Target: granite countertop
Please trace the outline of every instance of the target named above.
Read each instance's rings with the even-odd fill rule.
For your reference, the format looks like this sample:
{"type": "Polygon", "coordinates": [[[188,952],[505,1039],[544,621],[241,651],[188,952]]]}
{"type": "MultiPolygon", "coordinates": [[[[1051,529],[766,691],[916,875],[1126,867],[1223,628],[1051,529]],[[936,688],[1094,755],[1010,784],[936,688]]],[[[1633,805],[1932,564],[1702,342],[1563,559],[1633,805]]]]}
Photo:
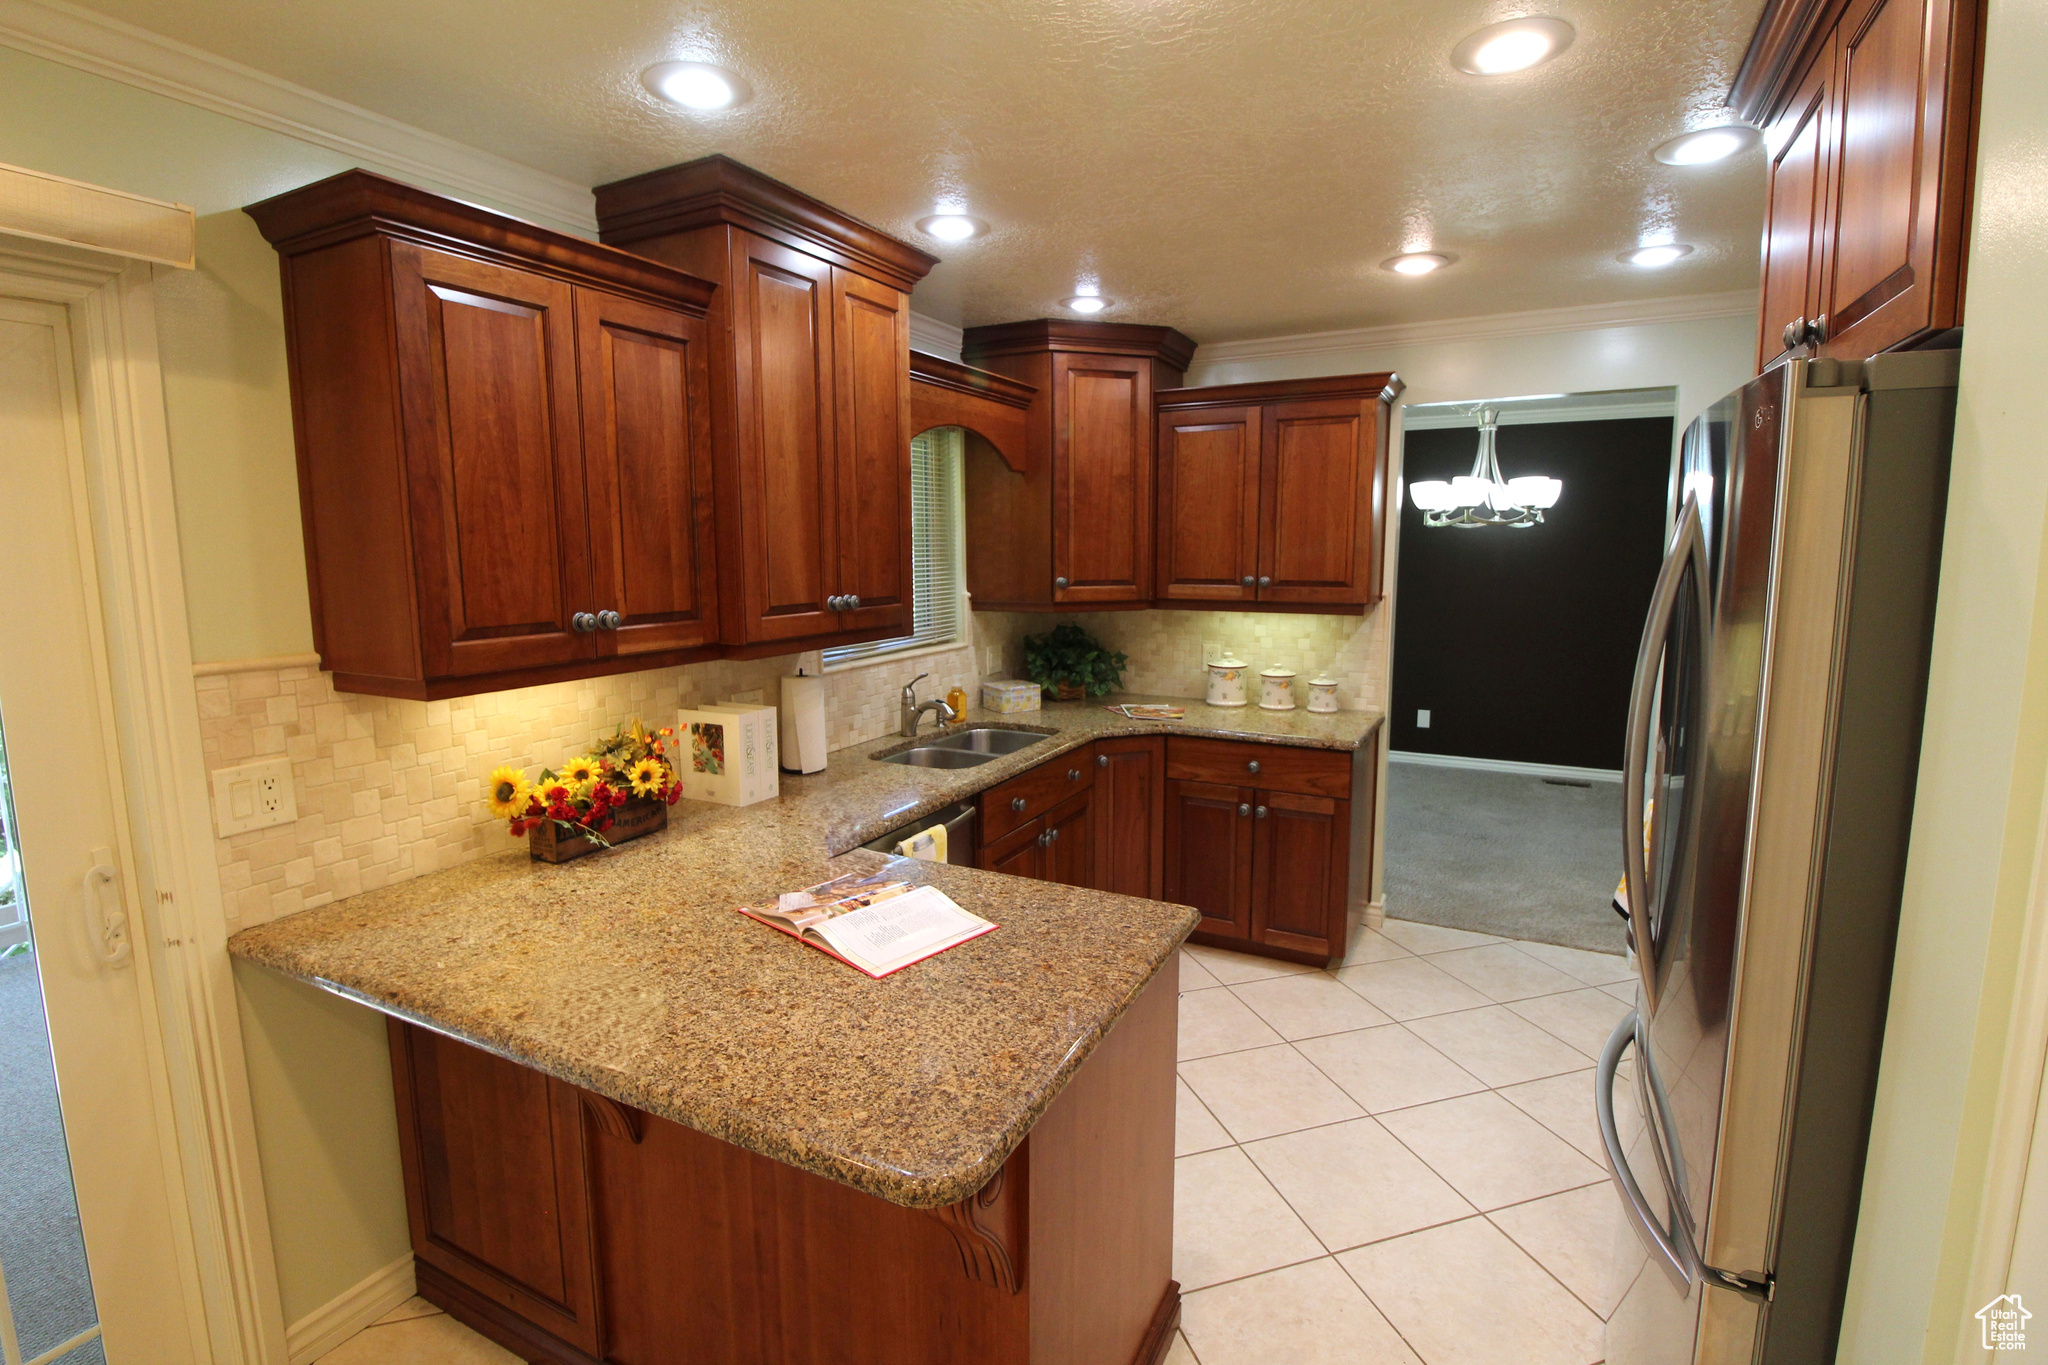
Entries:
{"type": "Polygon", "coordinates": [[[1133,722],[1086,702],[1002,717],[972,710],[961,723],[1044,731],[1045,742],[973,769],[935,771],[876,761],[912,741],[880,740],[833,753],[824,773],[783,777],[781,798],[743,808],[679,802],[664,832],[561,866],[534,863],[508,839],[508,851],[236,933],[229,952],[467,1041],[613,1099],[914,1209],[944,1206],[980,1189],[1197,922],[1193,909],[859,850],[859,844],[1099,737],[1155,733],[1196,734],[1355,750],[1379,724],[1377,713],[1225,710],[1182,699],[1117,698],[1185,704],[1187,722],[1133,722]],[[848,870],[884,867],[935,886],[1002,929],[876,981],[733,911],[848,870]]]}

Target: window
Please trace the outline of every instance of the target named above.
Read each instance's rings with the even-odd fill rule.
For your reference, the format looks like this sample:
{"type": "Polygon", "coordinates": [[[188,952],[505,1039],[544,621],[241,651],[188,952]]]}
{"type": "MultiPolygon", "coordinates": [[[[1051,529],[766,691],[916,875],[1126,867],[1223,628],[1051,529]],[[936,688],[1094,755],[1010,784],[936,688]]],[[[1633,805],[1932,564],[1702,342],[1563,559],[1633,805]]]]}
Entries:
{"type": "Polygon", "coordinates": [[[962,481],[963,431],[956,427],[941,427],[919,434],[911,443],[912,509],[913,631],[909,636],[824,650],[824,667],[836,668],[904,652],[953,644],[962,639],[964,614],[962,481]]]}

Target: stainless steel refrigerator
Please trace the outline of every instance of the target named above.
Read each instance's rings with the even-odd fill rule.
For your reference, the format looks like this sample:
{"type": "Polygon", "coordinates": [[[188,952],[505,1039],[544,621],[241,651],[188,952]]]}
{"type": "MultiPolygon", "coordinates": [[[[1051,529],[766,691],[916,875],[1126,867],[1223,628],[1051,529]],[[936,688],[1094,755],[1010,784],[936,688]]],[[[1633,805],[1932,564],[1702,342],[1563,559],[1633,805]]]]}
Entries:
{"type": "Polygon", "coordinates": [[[1626,934],[1638,971],[1637,1006],[1610,1038],[1596,1074],[1596,1110],[1627,1222],[1616,1249],[1624,1290],[1608,1326],[1608,1365],[1817,1365],[1834,1359],[1879,1061],[1917,766],[1955,402],[1956,351],[1889,354],[1864,362],[1790,361],[1722,399],[1688,429],[1680,448],[1676,523],[1639,652],[1624,774],[1626,934]]]}

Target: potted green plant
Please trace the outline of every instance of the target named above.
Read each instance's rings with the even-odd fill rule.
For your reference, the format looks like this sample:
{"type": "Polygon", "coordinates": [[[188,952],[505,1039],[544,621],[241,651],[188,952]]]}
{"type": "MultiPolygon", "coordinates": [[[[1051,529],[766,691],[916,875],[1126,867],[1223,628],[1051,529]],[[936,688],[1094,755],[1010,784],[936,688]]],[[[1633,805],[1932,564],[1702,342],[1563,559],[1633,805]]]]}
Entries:
{"type": "Polygon", "coordinates": [[[1109,652],[1077,624],[1067,622],[1044,635],[1024,637],[1025,675],[1057,700],[1068,701],[1109,694],[1121,684],[1123,671],[1128,661],[1126,654],[1109,652]]]}

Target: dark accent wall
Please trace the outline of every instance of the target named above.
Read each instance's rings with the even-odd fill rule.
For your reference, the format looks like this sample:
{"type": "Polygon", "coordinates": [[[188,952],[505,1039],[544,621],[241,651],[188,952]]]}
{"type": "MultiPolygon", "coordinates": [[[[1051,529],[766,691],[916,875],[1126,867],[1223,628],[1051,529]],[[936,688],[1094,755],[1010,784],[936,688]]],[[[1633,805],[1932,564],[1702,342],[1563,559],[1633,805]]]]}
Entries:
{"type": "MultiPolygon", "coordinates": [[[[1658,418],[1502,426],[1496,440],[1504,475],[1543,474],[1564,480],[1563,494],[1543,524],[1528,528],[1429,529],[1413,505],[1402,506],[1392,684],[1392,749],[1404,751],[1607,769],[1621,767],[1627,702],[1642,627],[1662,555],[1672,446],[1672,419],[1658,418]],[[1432,711],[1431,728],[1416,727],[1417,709],[1432,711]]],[[[1478,438],[1474,428],[1417,430],[1405,434],[1404,483],[1469,474],[1478,438]]]]}

